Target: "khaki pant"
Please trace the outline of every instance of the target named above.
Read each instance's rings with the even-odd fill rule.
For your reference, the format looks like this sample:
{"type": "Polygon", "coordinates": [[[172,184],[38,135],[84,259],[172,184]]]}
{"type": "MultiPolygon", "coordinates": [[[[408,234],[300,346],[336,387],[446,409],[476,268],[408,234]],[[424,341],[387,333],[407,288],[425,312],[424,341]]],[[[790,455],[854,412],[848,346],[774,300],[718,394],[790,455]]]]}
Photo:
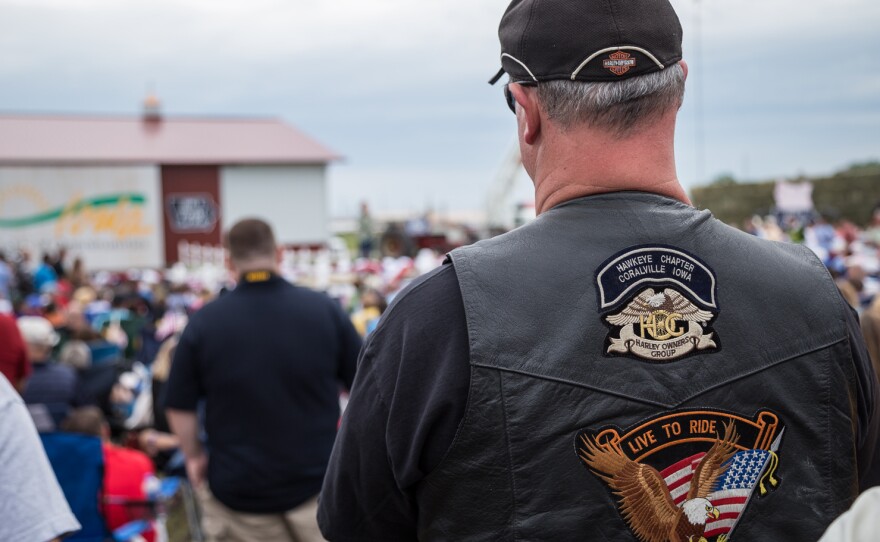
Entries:
{"type": "Polygon", "coordinates": [[[317,526],[317,495],[296,508],[281,514],[256,514],[240,512],[230,509],[217,500],[204,483],[196,492],[202,513],[202,525],[206,542],[249,542],[278,541],[303,542],[325,542],[317,526]]]}

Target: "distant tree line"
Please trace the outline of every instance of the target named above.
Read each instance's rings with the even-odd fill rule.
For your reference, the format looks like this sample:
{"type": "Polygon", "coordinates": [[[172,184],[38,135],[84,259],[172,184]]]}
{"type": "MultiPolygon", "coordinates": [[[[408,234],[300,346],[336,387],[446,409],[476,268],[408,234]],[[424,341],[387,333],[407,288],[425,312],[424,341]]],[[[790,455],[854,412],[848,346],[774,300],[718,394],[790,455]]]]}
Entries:
{"type": "MultiPolygon", "coordinates": [[[[829,177],[814,177],[788,180],[810,182],[814,183],[813,198],[815,209],[832,222],[843,217],[861,226],[865,226],[870,222],[874,208],[880,203],[880,162],[875,161],[853,165],[829,177]]],[[[722,175],[707,186],[691,188],[691,198],[697,208],[710,210],[717,219],[736,226],[742,226],[743,222],[756,214],[763,216],[772,213],[774,206],[774,191],[775,181],[739,183],[730,175],[722,175]]]]}

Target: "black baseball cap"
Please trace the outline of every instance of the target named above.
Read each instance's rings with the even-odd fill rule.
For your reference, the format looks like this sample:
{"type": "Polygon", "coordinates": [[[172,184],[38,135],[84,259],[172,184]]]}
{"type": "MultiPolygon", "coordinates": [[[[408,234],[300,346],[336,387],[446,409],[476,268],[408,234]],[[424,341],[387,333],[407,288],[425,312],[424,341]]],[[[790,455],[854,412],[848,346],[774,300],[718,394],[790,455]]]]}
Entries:
{"type": "Polygon", "coordinates": [[[616,81],[661,70],[681,60],[682,29],[678,17],[668,0],[513,0],[502,17],[499,29],[502,68],[489,82],[493,85],[506,72],[513,82],[536,82],[564,79],[594,82],[616,81]]]}

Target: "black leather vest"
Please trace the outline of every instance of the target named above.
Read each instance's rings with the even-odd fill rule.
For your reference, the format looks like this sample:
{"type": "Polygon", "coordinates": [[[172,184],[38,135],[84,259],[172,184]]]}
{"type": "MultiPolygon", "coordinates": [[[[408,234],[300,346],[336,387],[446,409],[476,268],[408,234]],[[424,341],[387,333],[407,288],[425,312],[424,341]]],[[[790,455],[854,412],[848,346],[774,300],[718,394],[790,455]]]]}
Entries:
{"type": "Polygon", "coordinates": [[[856,494],[854,376],[842,304],[833,282],[819,261],[804,247],[763,241],[722,224],[709,214],[667,198],[643,193],[629,192],[586,197],[560,205],[526,226],[502,236],[456,250],[451,255],[463,295],[470,341],[471,380],[466,415],[448,455],[419,488],[419,537],[423,540],[637,540],[720,540],[817,540],[830,521],[849,506],[856,494]]]}

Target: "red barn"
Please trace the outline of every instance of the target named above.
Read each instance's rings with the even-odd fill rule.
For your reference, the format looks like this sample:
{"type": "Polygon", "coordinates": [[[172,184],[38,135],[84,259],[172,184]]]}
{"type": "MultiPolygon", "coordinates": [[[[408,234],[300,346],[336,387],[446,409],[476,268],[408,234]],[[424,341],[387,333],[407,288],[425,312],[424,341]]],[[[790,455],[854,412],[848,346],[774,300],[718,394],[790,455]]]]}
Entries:
{"type": "Polygon", "coordinates": [[[158,267],[176,262],[179,242],[220,245],[222,231],[241,218],[255,216],[268,220],[274,226],[279,242],[291,245],[322,245],[329,237],[326,168],[338,155],[279,119],[237,118],[162,117],[149,108],[143,117],[0,115],[0,251],[28,247],[33,253],[64,246],[72,256],[81,255],[91,269],[158,267]]]}

